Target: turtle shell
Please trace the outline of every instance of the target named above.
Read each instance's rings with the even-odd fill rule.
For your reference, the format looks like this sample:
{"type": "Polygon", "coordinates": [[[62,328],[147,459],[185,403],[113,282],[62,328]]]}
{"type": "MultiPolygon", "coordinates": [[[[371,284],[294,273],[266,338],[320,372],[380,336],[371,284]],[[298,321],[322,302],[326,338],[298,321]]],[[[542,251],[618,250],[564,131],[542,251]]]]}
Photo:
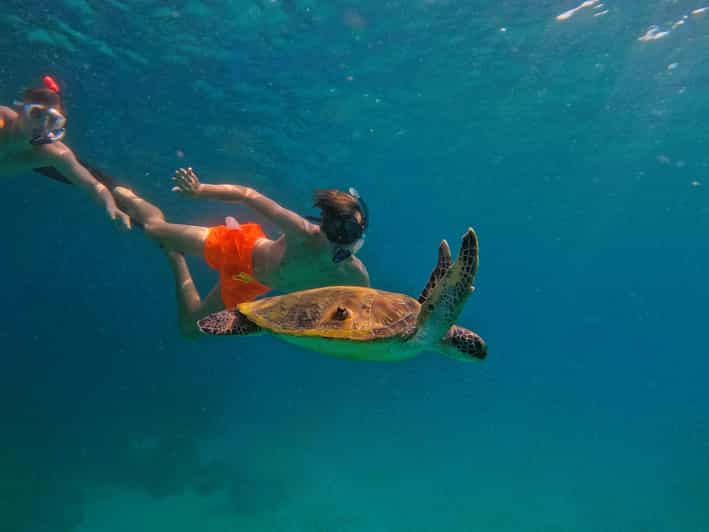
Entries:
{"type": "Polygon", "coordinates": [[[274,333],[296,336],[305,336],[343,339],[357,341],[364,341],[406,336],[414,333],[420,305],[417,300],[406,295],[363,287],[341,286],[330,286],[297,292],[239,304],[238,310],[257,325],[274,333]]]}

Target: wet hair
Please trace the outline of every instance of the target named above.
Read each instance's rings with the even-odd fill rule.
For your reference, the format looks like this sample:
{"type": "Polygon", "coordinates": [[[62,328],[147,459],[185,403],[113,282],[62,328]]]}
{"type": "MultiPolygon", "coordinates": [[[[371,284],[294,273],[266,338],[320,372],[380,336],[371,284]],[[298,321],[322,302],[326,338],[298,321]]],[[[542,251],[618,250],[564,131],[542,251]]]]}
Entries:
{"type": "Polygon", "coordinates": [[[23,94],[23,103],[46,105],[48,107],[54,107],[63,114],[66,114],[60,95],[53,91],[44,87],[27,88],[23,94]]]}
{"type": "Polygon", "coordinates": [[[314,206],[322,210],[322,219],[321,226],[329,241],[343,245],[349,245],[361,238],[366,228],[366,215],[359,200],[348,193],[334,189],[321,189],[314,192],[314,206]]]}

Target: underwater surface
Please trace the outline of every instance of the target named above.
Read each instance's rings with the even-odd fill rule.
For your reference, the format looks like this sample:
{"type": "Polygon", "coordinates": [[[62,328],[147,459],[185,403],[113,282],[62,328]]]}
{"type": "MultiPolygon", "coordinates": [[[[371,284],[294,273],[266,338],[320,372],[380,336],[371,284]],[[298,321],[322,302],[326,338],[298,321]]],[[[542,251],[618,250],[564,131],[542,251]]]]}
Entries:
{"type": "MultiPolygon", "coordinates": [[[[242,207],[179,197],[170,191],[174,169],[192,165],[205,182],[248,184],[301,214],[315,214],[310,195],[316,187],[357,187],[369,205],[371,224],[360,256],[369,269],[373,286],[417,296],[435,263],[438,243],[446,238],[456,254],[464,230],[474,226],[481,241],[476,290],[458,321],[486,338],[490,354],[483,363],[465,364],[431,353],[393,364],[335,359],[287,345],[269,337],[185,340],[178,333],[171,272],[162,251],[138,230],[120,234],[81,192],[32,173],[3,178],[0,223],[4,229],[0,331],[0,532],[255,531],[373,532],[502,531],[709,531],[709,361],[707,305],[709,298],[709,2],[684,0],[615,1],[316,0],[4,0],[0,38],[0,104],[9,104],[48,73],[61,83],[69,118],[66,142],[84,159],[112,174],[161,207],[175,222],[216,225],[227,215],[265,222],[242,207]]],[[[203,294],[217,279],[201,260],[190,261],[203,294]]]]}

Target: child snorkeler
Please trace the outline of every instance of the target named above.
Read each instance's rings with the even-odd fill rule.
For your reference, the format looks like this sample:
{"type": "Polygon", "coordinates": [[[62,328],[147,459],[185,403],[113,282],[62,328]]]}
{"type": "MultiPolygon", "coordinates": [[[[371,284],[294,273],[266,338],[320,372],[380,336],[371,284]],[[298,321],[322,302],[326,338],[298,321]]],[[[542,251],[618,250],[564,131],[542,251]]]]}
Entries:
{"type": "Polygon", "coordinates": [[[95,170],[89,170],[62,141],[66,131],[66,114],[61,100],[59,86],[50,76],[44,76],[43,81],[44,86],[26,89],[21,101],[16,101],[13,108],[0,106],[0,175],[9,175],[31,170],[61,182],[76,185],[83,189],[98,203],[102,205],[110,219],[122,230],[131,229],[131,219],[117,207],[110,190],[113,186],[110,177],[95,170]]]}

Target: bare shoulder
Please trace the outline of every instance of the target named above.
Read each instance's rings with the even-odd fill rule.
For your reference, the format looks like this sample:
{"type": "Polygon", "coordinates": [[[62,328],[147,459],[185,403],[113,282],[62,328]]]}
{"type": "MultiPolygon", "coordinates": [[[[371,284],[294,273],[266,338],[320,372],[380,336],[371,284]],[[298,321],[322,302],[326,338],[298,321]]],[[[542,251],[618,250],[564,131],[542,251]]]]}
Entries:
{"type": "Polygon", "coordinates": [[[370,280],[368,272],[363,262],[358,258],[353,256],[342,263],[342,272],[345,278],[345,284],[359,286],[370,286],[370,280]]]}
{"type": "Polygon", "coordinates": [[[319,244],[325,244],[326,240],[324,234],[322,233],[319,225],[312,223],[304,218],[301,218],[302,222],[298,226],[296,231],[291,232],[290,237],[297,238],[305,241],[305,240],[319,244]]]}
{"type": "Polygon", "coordinates": [[[284,228],[283,232],[287,237],[288,241],[292,243],[297,243],[297,245],[302,245],[307,244],[308,247],[320,249],[319,248],[329,247],[327,240],[321,231],[319,226],[310,222],[303,218],[301,222],[292,226],[291,228],[284,228]]]}
{"type": "Polygon", "coordinates": [[[325,236],[321,229],[319,225],[311,222],[304,218],[303,219],[303,233],[307,238],[314,239],[322,239],[326,240],[325,236]]]}

